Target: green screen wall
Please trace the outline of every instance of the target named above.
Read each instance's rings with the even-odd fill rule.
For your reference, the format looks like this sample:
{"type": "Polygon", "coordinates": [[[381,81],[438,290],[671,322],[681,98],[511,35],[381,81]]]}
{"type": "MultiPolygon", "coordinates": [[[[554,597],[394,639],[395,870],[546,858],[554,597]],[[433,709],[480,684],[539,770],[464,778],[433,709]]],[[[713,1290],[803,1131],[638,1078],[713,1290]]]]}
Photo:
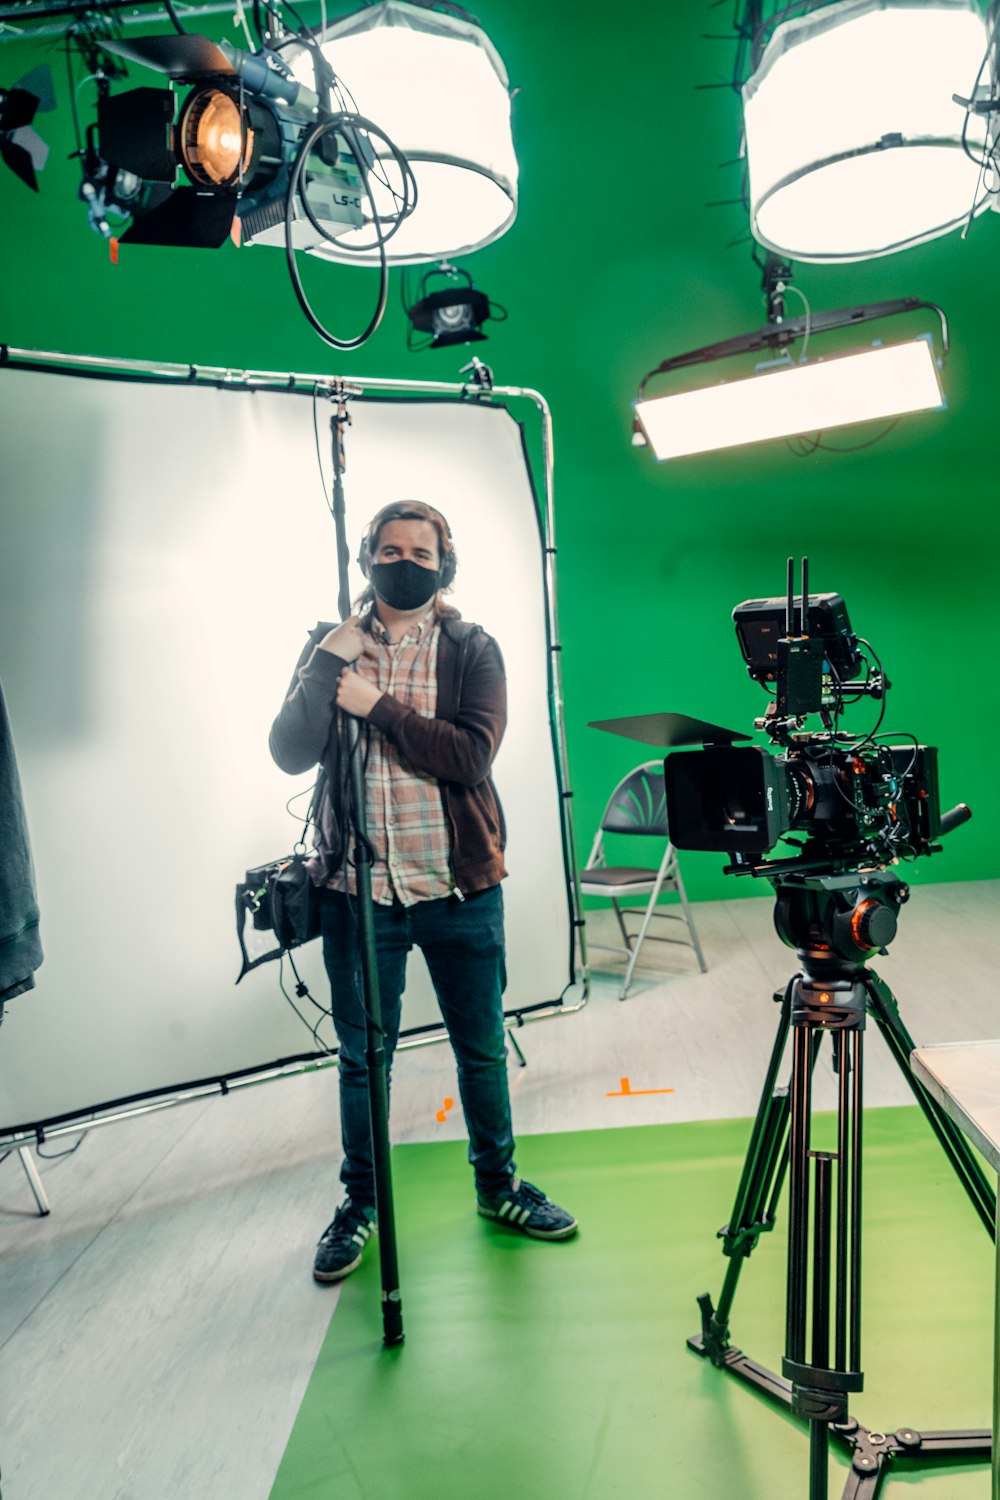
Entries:
{"type": "MultiPolygon", "coordinates": [[[[747,730],[766,699],[744,673],[729,616],[742,598],[782,592],[785,556],[809,553],[813,588],[843,593],[856,629],[876,645],[894,685],[885,724],[940,746],[943,804],[968,801],[976,815],[913,878],[951,881],[994,875],[997,605],[997,374],[1000,322],[996,285],[1000,220],[986,213],[964,241],[957,234],[895,256],[841,268],[796,267],[795,281],[817,310],[905,295],[938,302],[948,314],[953,348],[944,372],[948,411],[903,419],[883,441],[861,451],[796,457],[782,442],[662,465],[630,444],[631,404],[640,375],[667,356],[755,328],[765,320],[758,274],[740,204],[706,205],[737,197],[739,130],[739,99],[724,86],[731,73],[734,44],[703,35],[726,30],[730,12],[699,3],[543,6],[528,0],[484,0],[478,11],[510,73],[521,175],[518,219],[503,239],[464,261],[479,286],[510,311],[475,351],[491,363],[498,382],[536,386],[551,402],[555,427],[557,531],[566,722],[578,836],[586,846],[609,788],[645,752],[585,727],[590,719],[673,708],[747,730]]],[[[19,347],[241,367],[454,380],[469,349],[408,353],[396,274],[384,324],[361,352],[341,355],[319,342],[297,309],[280,252],[261,248],[202,251],[123,247],[119,265],[111,265],[106,242],[89,232],[77,185],[64,58],[58,38],[0,44],[0,84],[7,86],[45,58],[54,70],[59,109],[36,122],[53,148],[36,197],[6,172],[0,226],[0,341],[19,347]]],[[[375,272],[307,264],[307,286],[323,318],[343,335],[363,327],[375,296],[375,272]]],[[[723,877],[721,857],[688,855],[688,887],[700,899],[763,892],[723,877]]],[[[208,34],[238,39],[229,15],[206,22],[208,34]]],[[[897,329],[903,335],[937,327],[929,314],[897,329]]],[[[84,123],[93,117],[93,88],[77,92],[84,123]]],[[[177,444],[184,432],[164,430],[150,443],[177,444]]],[[[847,723],[867,727],[875,712],[868,706],[847,723]]],[[[834,441],[862,442],[869,433],[857,428],[834,441]]],[[[519,581],[510,578],[511,612],[516,617],[519,581]]],[[[129,84],[155,82],[135,68],[129,84]]]]}

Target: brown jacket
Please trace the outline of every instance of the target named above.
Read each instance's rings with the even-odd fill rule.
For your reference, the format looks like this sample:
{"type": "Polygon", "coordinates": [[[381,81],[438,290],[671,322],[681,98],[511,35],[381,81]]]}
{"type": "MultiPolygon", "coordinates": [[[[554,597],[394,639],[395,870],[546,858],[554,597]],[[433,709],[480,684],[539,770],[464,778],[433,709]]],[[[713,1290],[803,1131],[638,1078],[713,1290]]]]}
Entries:
{"type": "MultiPolygon", "coordinates": [[[[478,626],[448,614],[442,618],[437,661],[437,701],[435,718],[425,718],[390,694],[383,694],[371,711],[367,722],[392,741],[414,768],[437,779],[452,835],[451,868],[458,890],[465,895],[494,886],[504,877],[505,825],[490,771],[506,725],[506,684],[498,643],[478,626]]],[[[297,664],[286,699],[272,727],[269,742],[272,756],[282,770],[296,775],[320,763],[327,772],[326,788],[319,811],[316,835],[317,858],[310,873],[320,885],[342,864],[346,770],[336,698],[337,684],[346,662],[317,645],[334,626],[322,621],[314,628],[297,664]]]]}

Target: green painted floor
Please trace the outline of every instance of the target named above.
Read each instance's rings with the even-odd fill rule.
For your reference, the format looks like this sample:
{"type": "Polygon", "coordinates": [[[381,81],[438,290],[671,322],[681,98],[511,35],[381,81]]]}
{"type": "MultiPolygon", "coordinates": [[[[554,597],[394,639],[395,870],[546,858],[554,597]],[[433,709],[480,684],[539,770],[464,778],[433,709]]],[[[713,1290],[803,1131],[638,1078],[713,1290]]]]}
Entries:
{"type": "MultiPolygon", "coordinates": [[[[614,1496],[807,1500],[808,1442],[805,1429],[684,1347],[698,1327],[697,1293],[720,1290],[725,1264],[714,1232],[730,1213],[749,1130],[748,1121],[721,1121],[527,1137],[519,1142],[522,1173],[572,1209],[583,1226],[576,1240],[552,1245],[519,1238],[473,1214],[464,1142],[397,1147],[394,1159],[406,1344],[389,1352],[382,1347],[377,1253],[345,1284],[271,1494],[271,1500],[588,1500],[614,1496]]],[[[863,1365],[867,1383],[851,1410],[870,1429],[988,1427],[991,1407],[993,1249],[916,1107],[866,1112],[863,1365]]],[[[785,1240],[780,1228],[764,1239],[744,1269],[732,1320],[733,1341],[772,1370],[781,1368],[785,1240]]],[[[896,1468],[881,1494],[945,1500],[988,1500],[989,1465],[896,1468]]],[[[846,1461],[831,1457],[830,1500],[839,1500],[847,1478],[846,1461]]]]}

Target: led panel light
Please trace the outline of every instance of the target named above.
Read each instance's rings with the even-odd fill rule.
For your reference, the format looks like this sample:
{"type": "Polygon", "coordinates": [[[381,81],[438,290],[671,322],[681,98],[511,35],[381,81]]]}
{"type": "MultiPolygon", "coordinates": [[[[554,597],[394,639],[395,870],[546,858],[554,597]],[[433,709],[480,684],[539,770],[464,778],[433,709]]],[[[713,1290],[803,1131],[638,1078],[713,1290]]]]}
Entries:
{"type": "MultiPolygon", "coordinates": [[[[761,243],[797,260],[823,262],[851,261],[883,255],[951,231],[991,201],[978,183],[979,167],[962,148],[965,111],[952,95],[970,96],[988,43],[983,16],[968,0],[840,0],[778,25],[744,90],[744,118],[753,233],[761,243]]],[[[972,115],[966,133],[974,156],[985,138],[982,120],[972,115]]]]}
{"type": "Polygon", "coordinates": [[[944,408],[945,403],[931,341],[924,335],[913,340],[800,364],[765,370],[751,376],[698,389],[644,399],[634,403],[638,421],[658,460],[662,460],[900,415],[906,412],[944,408]]]}

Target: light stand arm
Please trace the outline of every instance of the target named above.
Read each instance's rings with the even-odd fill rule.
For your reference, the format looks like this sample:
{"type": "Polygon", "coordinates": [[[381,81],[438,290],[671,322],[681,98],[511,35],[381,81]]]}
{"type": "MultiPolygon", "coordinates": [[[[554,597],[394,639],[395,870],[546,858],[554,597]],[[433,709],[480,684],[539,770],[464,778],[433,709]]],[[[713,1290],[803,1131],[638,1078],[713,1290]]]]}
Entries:
{"type": "Polygon", "coordinates": [[[772,350],[781,350],[805,334],[818,334],[921,309],[928,309],[936,312],[940,321],[943,357],[947,355],[949,347],[947,319],[941,308],[935,304],[916,298],[902,298],[826,311],[812,312],[797,318],[769,324],[759,330],[718,342],[668,359],[644,376],[639,386],[639,399],[644,399],[647,383],[656,376],[720,359],[772,350]]]}

